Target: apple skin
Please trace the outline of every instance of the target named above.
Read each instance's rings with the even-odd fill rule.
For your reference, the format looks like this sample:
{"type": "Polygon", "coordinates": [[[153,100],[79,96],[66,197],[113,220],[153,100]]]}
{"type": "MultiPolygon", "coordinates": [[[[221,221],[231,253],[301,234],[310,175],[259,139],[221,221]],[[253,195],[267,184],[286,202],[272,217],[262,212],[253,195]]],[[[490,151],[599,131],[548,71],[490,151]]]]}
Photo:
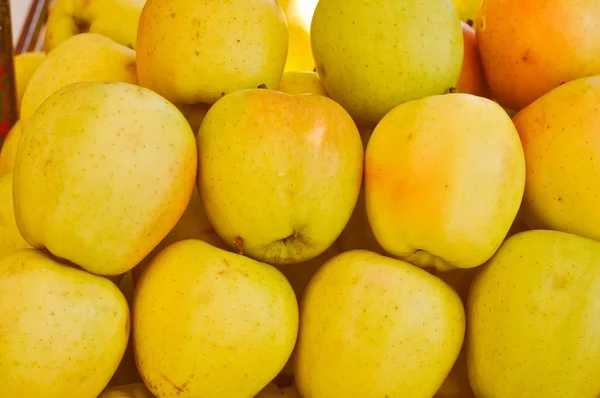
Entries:
{"type": "Polygon", "coordinates": [[[598,105],[600,98],[600,77],[596,76],[574,80],[558,87],[540,98],[519,112],[513,119],[523,145],[527,168],[527,174],[522,213],[526,223],[531,229],[552,229],[600,240],[600,199],[596,187],[599,181],[600,171],[600,142],[598,138],[598,126],[600,122],[600,112],[598,105]]]}
{"type": "Polygon", "coordinates": [[[177,104],[205,103],[211,105],[223,96],[236,90],[254,88],[264,85],[272,90],[277,88],[284,69],[288,48],[288,33],[285,15],[276,0],[249,1],[245,0],[211,1],[185,0],[148,0],[142,11],[139,24],[137,55],[139,85],[149,88],[177,104]]]}
{"type": "Polygon", "coordinates": [[[103,35],[124,46],[135,49],[138,24],[142,8],[147,0],[55,0],[50,10],[46,24],[43,47],[46,52],[52,51],[69,38],[78,34],[90,32],[103,35]]]}
{"type": "Polygon", "coordinates": [[[447,92],[457,84],[463,60],[463,40],[458,12],[450,0],[319,0],[311,24],[311,43],[317,71],[329,96],[345,108],[360,127],[374,127],[388,112],[401,103],[447,92]]]}
{"type": "Polygon", "coordinates": [[[551,398],[596,397],[600,395],[600,344],[598,307],[600,309],[600,243],[594,240],[558,231],[532,230],[519,233],[506,240],[491,260],[479,270],[472,283],[467,304],[466,358],[469,380],[476,397],[502,398],[509,397],[540,397],[551,398]]]}
{"type": "Polygon", "coordinates": [[[587,0],[487,0],[483,3],[475,26],[481,61],[493,98],[505,108],[518,111],[561,84],[578,78],[600,74],[600,20],[596,16],[600,15],[600,2],[587,0]]]}
{"type": "Polygon", "coordinates": [[[89,272],[102,275],[120,275],[134,267],[171,231],[183,214],[193,191],[197,166],[197,155],[194,137],[187,121],[174,105],[150,90],[123,82],[81,82],[62,88],[41,105],[25,129],[17,151],[14,173],[14,200],[17,225],[25,240],[35,248],[47,250],[55,256],[71,261],[89,272]]]}
{"type": "Polygon", "coordinates": [[[298,95],[311,93],[326,96],[327,94],[316,72],[312,71],[288,71],[283,73],[278,90],[291,95],[298,95]]]}
{"type": "Polygon", "coordinates": [[[319,269],[307,287],[300,306],[300,328],[294,370],[298,389],[302,397],[340,398],[388,397],[393,398],[431,398],[439,388],[450,371],[462,346],[465,328],[465,312],[458,294],[441,280],[427,272],[402,261],[367,251],[357,250],[343,253],[333,258],[319,269]]]}
{"type": "Polygon", "coordinates": [[[60,89],[70,84],[89,81],[108,82],[121,82],[133,84],[137,84],[136,65],[136,56],[134,51],[117,43],[102,35],[91,33],[86,33],[71,37],[50,53],[46,57],[30,78],[24,93],[21,108],[20,120],[23,128],[27,126],[28,121],[41,104],[50,96],[60,89]]]}
{"type": "Polygon", "coordinates": [[[268,89],[238,90],[224,97],[212,106],[206,115],[197,137],[199,158],[198,186],[210,223],[225,242],[253,258],[272,264],[300,263],[318,256],[334,243],[350,218],[360,190],[363,167],[363,147],[358,129],[346,111],[339,105],[327,97],[311,94],[295,96],[268,89]]]}
{"type": "Polygon", "coordinates": [[[21,104],[25,90],[33,74],[39,66],[46,58],[46,52],[36,51],[34,52],[28,52],[15,55],[14,58],[15,78],[16,92],[17,108],[20,115],[20,110],[21,104]]]}
{"type": "Polygon", "coordinates": [[[481,265],[491,257],[503,241],[515,218],[522,200],[525,182],[525,159],[517,131],[510,118],[499,105],[488,99],[467,94],[449,94],[434,96],[400,105],[387,115],[374,130],[366,150],[365,173],[365,193],[368,218],[376,238],[383,248],[392,255],[425,268],[434,267],[441,271],[457,268],[471,268],[481,265]]]}

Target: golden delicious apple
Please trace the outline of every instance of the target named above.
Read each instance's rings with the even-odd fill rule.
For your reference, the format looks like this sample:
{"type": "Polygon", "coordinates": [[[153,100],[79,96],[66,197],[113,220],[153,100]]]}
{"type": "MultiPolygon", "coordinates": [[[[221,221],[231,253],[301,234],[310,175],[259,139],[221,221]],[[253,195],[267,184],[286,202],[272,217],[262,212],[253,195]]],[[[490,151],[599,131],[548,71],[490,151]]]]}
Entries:
{"type": "Polygon", "coordinates": [[[499,105],[488,99],[466,94],[447,94],[410,102],[397,107],[384,118],[375,129],[366,150],[365,173],[365,190],[367,214],[376,239],[387,252],[421,267],[434,267],[440,270],[476,267],[488,260],[502,243],[519,209],[523,195],[525,180],[525,164],[523,150],[516,130],[510,118],[499,105]]]}
{"type": "Polygon", "coordinates": [[[0,382],[0,396],[4,397],[85,398],[96,398],[104,388],[117,368],[128,342],[130,327],[129,310],[125,299],[117,287],[106,278],[93,275],[61,262],[47,254],[33,249],[23,249],[0,261],[0,382]]]}
{"type": "Polygon", "coordinates": [[[148,389],[143,383],[133,383],[127,385],[112,387],[105,390],[98,398],[156,398],[148,389]]]}
{"type": "Polygon", "coordinates": [[[70,261],[91,272],[104,275],[120,275],[136,265],[165,237],[178,221],[187,206],[194,187],[197,159],[194,137],[188,123],[176,107],[152,91],[126,83],[85,82],[70,85],[58,91],[42,104],[25,129],[16,155],[14,177],[15,213],[18,227],[26,241],[36,248],[45,248],[56,256],[70,261]]]}
{"type": "Polygon", "coordinates": [[[329,96],[343,106],[361,126],[374,127],[381,118],[396,106],[402,103],[436,94],[441,94],[456,86],[460,76],[463,57],[463,42],[459,16],[452,2],[447,0],[398,1],[394,0],[320,0],[314,14],[311,27],[312,48],[318,73],[329,96]]]}
{"type": "Polygon", "coordinates": [[[254,397],[256,398],[301,398],[295,386],[292,386],[281,388],[271,382],[270,384],[265,387],[259,394],[254,397]]]}
{"type": "Polygon", "coordinates": [[[32,115],[43,102],[51,95],[63,87],[73,83],[89,81],[137,83],[135,52],[127,47],[122,46],[103,36],[96,34],[88,33],[74,36],[66,41],[58,48],[50,53],[33,74],[23,96],[21,107],[21,120],[23,127],[27,124],[32,115]]]}
{"type": "Polygon", "coordinates": [[[249,1],[245,0],[210,1],[182,0],[148,0],[141,14],[137,39],[138,76],[140,84],[153,90],[175,103],[188,104],[202,102],[210,105],[226,94],[241,89],[255,88],[263,85],[273,89],[277,88],[284,68],[288,46],[288,32],[284,13],[276,0],[249,1]]]}
{"type": "Polygon", "coordinates": [[[518,113],[513,119],[521,138],[525,153],[527,172],[523,209],[523,213],[528,225],[533,228],[558,230],[600,240],[600,198],[595,188],[600,179],[600,148],[597,137],[597,127],[600,122],[600,110],[597,105],[600,98],[600,76],[580,79],[562,85],[539,99],[518,113]]]}
{"type": "Polygon", "coordinates": [[[267,385],[285,365],[295,345],[298,325],[298,309],[293,290],[282,274],[273,267],[240,255],[219,249],[199,240],[186,240],[172,244],[155,257],[139,281],[134,301],[133,330],[136,359],[142,377],[152,393],[160,397],[218,398],[229,397],[253,397],[267,385]]]}
{"type": "Polygon", "coordinates": [[[284,73],[281,79],[278,90],[286,93],[292,95],[308,94],[309,93],[327,96],[327,94],[316,72],[310,71],[289,71],[284,73]]]}
{"type": "Polygon", "coordinates": [[[482,5],[476,29],[481,62],[494,99],[504,107],[518,111],[559,85],[578,78],[600,74],[600,19],[593,17],[600,14],[600,2],[587,0],[485,0],[482,5]]]}
{"type": "Polygon", "coordinates": [[[558,231],[535,230],[521,233],[508,238],[489,263],[484,266],[474,279],[468,299],[467,362],[470,381],[476,396],[489,398],[522,397],[542,397],[547,398],[596,397],[600,395],[600,318],[598,310],[600,306],[600,245],[597,241],[558,231]]]}
{"type": "Polygon", "coordinates": [[[268,89],[249,89],[229,94],[213,105],[206,115],[197,137],[199,156],[198,186],[211,224],[226,243],[253,258],[272,264],[298,263],[312,259],[325,251],[338,237],[351,215],[360,189],[363,165],[363,150],[359,133],[351,118],[337,103],[326,97],[312,94],[295,96],[268,89]]]}
{"type": "Polygon", "coordinates": [[[278,0],[286,16],[288,24],[289,38],[288,53],[285,68],[286,71],[307,71],[312,70],[315,66],[311,47],[310,36],[310,27],[313,14],[319,0],[278,0]]]}
{"type": "Polygon", "coordinates": [[[358,250],[343,253],[326,263],[311,280],[301,303],[300,325],[295,366],[296,383],[301,396],[327,398],[354,398],[377,397],[400,398],[430,398],[435,394],[450,371],[460,351],[464,337],[465,319],[463,306],[457,294],[441,280],[425,271],[402,261],[382,256],[371,252],[358,250]]]}
{"type": "Polygon", "coordinates": [[[44,40],[44,49],[49,52],[71,37],[78,34],[90,32],[103,35],[122,45],[135,49],[138,24],[141,11],[146,0],[55,0],[50,10],[46,24],[44,40]]]}
{"type": "Polygon", "coordinates": [[[39,51],[34,52],[29,52],[18,54],[14,56],[14,65],[15,77],[16,93],[17,109],[20,113],[21,102],[26,88],[32,75],[46,58],[46,53],[39,51]]]}
{"type": "Polygon", "coordinates": [[[0,260],[12,254],[18,250],[31,247],[24,239],[18,229],[15,218],[13,196],[13,173],[11,172],[0,176],[0,260]]]}
{"type": "Polygon", "coordinates": [[[0,176],[12,171],[13,171],[14,167],[15,158],[17,149],[19,145],[22,133],[22,130],[20,121],[17,121],[10,130],[6,137],[4,139],[0,151],[0,176]]]}

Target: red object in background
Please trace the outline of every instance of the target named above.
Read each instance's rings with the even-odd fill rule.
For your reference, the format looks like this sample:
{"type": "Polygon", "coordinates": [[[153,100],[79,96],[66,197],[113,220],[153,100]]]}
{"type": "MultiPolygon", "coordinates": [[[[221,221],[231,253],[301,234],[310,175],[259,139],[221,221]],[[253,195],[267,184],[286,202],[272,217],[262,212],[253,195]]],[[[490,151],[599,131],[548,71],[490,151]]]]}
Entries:
{"type": "Polygon", "coordinates": [[[13,125],[17,120],[18,117],[16,103],[16,94],[15,79],[14,62],[13,58],[14,54],[12,34],[12,29],[9,0],[0,0],[0,139],[4,139],[13,125]]]}

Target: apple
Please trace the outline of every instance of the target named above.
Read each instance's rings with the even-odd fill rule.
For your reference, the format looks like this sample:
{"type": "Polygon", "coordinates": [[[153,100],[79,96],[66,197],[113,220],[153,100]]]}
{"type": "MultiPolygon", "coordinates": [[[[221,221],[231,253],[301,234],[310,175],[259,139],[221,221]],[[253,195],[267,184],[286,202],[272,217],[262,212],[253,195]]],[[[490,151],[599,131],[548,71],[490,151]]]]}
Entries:
{"type": "Polygon", "coordinates": [[[96,398],[102,392],[117,368],[125,351],[130,331],[130,313],[126,300],[115,284],[103,277],[97,276],[63,263],[49,254],[33,249],[22,249],[0,261],[0,327],[2,331],[0,342],[0,395],[4,397],[65,397],[96,398]]]}
{"type": "Polygon", "coordinates": [[[50,53],[33,74],[23,96],[20,119],[22,126],[26,126],[33,114],[44,101],[58,90],[70,84],[87,81],[137,83],[135,52],[127,47],[122,46],[103,36],[91,33],[87,33],[74,36],[64,42],[61,46],[50,53]]]}
{"type": "Polygon", "coordinates": [[[13,173],[11,172],[0,176],[0,260],[22,249],[32,248],[24,239],[19,231],[16,222],[14,210],[13,191],[13,173]]]}
{"type": "Polygon", "coordinates": [[[360,127],[373,127],[391,110],[402,103],[436,94],[442,94],[455,87],[460,76],[463,59],[463,42],[459,16],[451,1],[429,0],[320,0],[315,10],[311,26],[311,41],[317,71],[329,96],[345,108],[360,127]]]}
{"type": "Polygon", "coordinates": [[[578,78],[600,74],[600,22],[595,16],[600,15],[600,2],[585,0],[485,0],[480,11],[479,21],[476,25],[478,44],[482,64],[493,98],[506,108],[518,111],[561,84],[578,78]]]}
{"type": "Polygon", "coordinates": [[[465,312],[459,296],[447,285],[438,278],[423,270],[404,262],[367,251],[357,250],[340,254],[325,264],[310,281],[300,307],[300,326],[295,364],[295,380],[301,396],[329,398],[400,397],[432,397],[439,388],[455,363],[463,342],[465,327],[465,312]]]}
{"type": "Polygon", "coordinates": [[[141,11],[146,0],[55,0],[50,10],[46,23],[43,47],[46,52],[50,52],[72,36],[86,32],[101,34],[124,46],[135,49],[138,24],[141,11]]]}
{"type": "Polygon", "coordinates": [[[252,397],[259,393],[282,369],[289,357],[296,342],[298,326],[298,307],[293,290],[283,275],[273,267],[240,255],[222,250],[198,240],[184,240],[168,246],[153,260],[140,279],[134,299],[133,316],[133,330],[136,361],[144,381],[152,393],[159,397],[183,396],[209,398],[238,397],[252,397]]]}
{"type": "Polygon", "coordinates": [[[312,71],[288,71],[283,73],[278,90],[291,95],[310,94],[309,93],[327,96],[327,94],[316,72],[312,71]]]}
{"type": "Polygon", "coordinates": [[[143,8],[139,23],[137,55],[139,83],[149,88],[175,103],[185,104],[204,103],[211,105],[220,98],[233,91],[264,86],[273,89],[277,88],[284,68],[288,47],[288,34],[285,16],[276,0],[249,1],[245,0],[211,1],[183,0],[148,0],[143,8]]]}
{"type": "Polygon", "coordinates": [[[0,151],[0,176],[4,175],[14,170],[14,166],[15,158],[17,149],[21,139],[22,131],[20,120],[18,120],[9,131],[7,135],[4,139],[1,146],[0,151]]]}
{"type": "Polygon", "coordinates": [[[166,236],[179,220],[188,204],[194,187],[197,159],[194,136],[186,120],[176,107],[152,91],[130,84],[118,82],[82,82],[65,87],[52,95],[39,108],[24,131],[15,159],[14,182],[15,214],[19,230],[28,243],[78,265],[90,272],[103,275],[120,275],[134,267],[166,236]]]}
{"type": "Polygon", "coordinates": [[[600,318],[597,311],[600,306],[600,274],[597,269],[600,262],[600,242],[563,232],[544,230],[534,230],[517,234],[506,240],[496,254],[476,275],[470,290],[467,307],[468,319],[466,345],[466,358],[469,378],[476,397],[596,397],[600,395],[600,337],[600,318]]]}
{"type": "Polygon", "coordinates": [[[39,66],[46,58],[46,52],[37,51],[33,52],[27,52],[14,55],[14,65],[15,79],[16,93],[17,109],[20,115],[20,109],[25,90],[33,74],[39,66]]]}
{"type": "Polygon", "coordinates": [[[383,119],[374,130],[366,150],[365,171],[365,192],[367,215],[376,239],[387,252],[416,265],[427,268],[433,267],[441,271],[479,266],[489,259],[502,243],[516,216],[522,200],[525,182],[525,159],[517,131],[510,118],[498,104],[488,99],[467,94],[447,94],[414,101],[398,106],[383,119]]]}
{"type": "Polygon", "coordinates": [[[522,213],[527,225],[533,229],[547,229],[558,230],[600,240],[600,198],[594,188],[600,176],[600,146],[597,136],[597,127],[600,122],[600,111],[597,106],[600,95],[600,75],[576,80],[562,85],[543,96],[519,112],[513,119],[520,136],[524,149],[527,173],[522,213]]]}
{"type": "Polygon", "coordinates": [[[197,137],[198,151],[198,187],[210,223],[227,244],[250,257],[272,264],[297,263],[307,261],[321,254],[334,243],[350,218],[360,190],[363,166],[363,148],[357,127],[344,109],[327,97],[311,94],[295,96],[268,89],[248,89],[231,93],[214,104],[207,113],[197,137]]]}

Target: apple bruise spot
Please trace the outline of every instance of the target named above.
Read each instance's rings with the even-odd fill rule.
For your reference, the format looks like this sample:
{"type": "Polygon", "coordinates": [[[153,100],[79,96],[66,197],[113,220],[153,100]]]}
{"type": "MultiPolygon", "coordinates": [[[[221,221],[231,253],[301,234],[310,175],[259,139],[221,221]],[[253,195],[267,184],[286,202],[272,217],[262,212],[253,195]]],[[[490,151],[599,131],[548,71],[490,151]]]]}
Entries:
{"type": "Polygon", "coordinates": [[[267,85],[263,83],[258,86],[256,87],[259,89],[268,89],[267,85]]]}

